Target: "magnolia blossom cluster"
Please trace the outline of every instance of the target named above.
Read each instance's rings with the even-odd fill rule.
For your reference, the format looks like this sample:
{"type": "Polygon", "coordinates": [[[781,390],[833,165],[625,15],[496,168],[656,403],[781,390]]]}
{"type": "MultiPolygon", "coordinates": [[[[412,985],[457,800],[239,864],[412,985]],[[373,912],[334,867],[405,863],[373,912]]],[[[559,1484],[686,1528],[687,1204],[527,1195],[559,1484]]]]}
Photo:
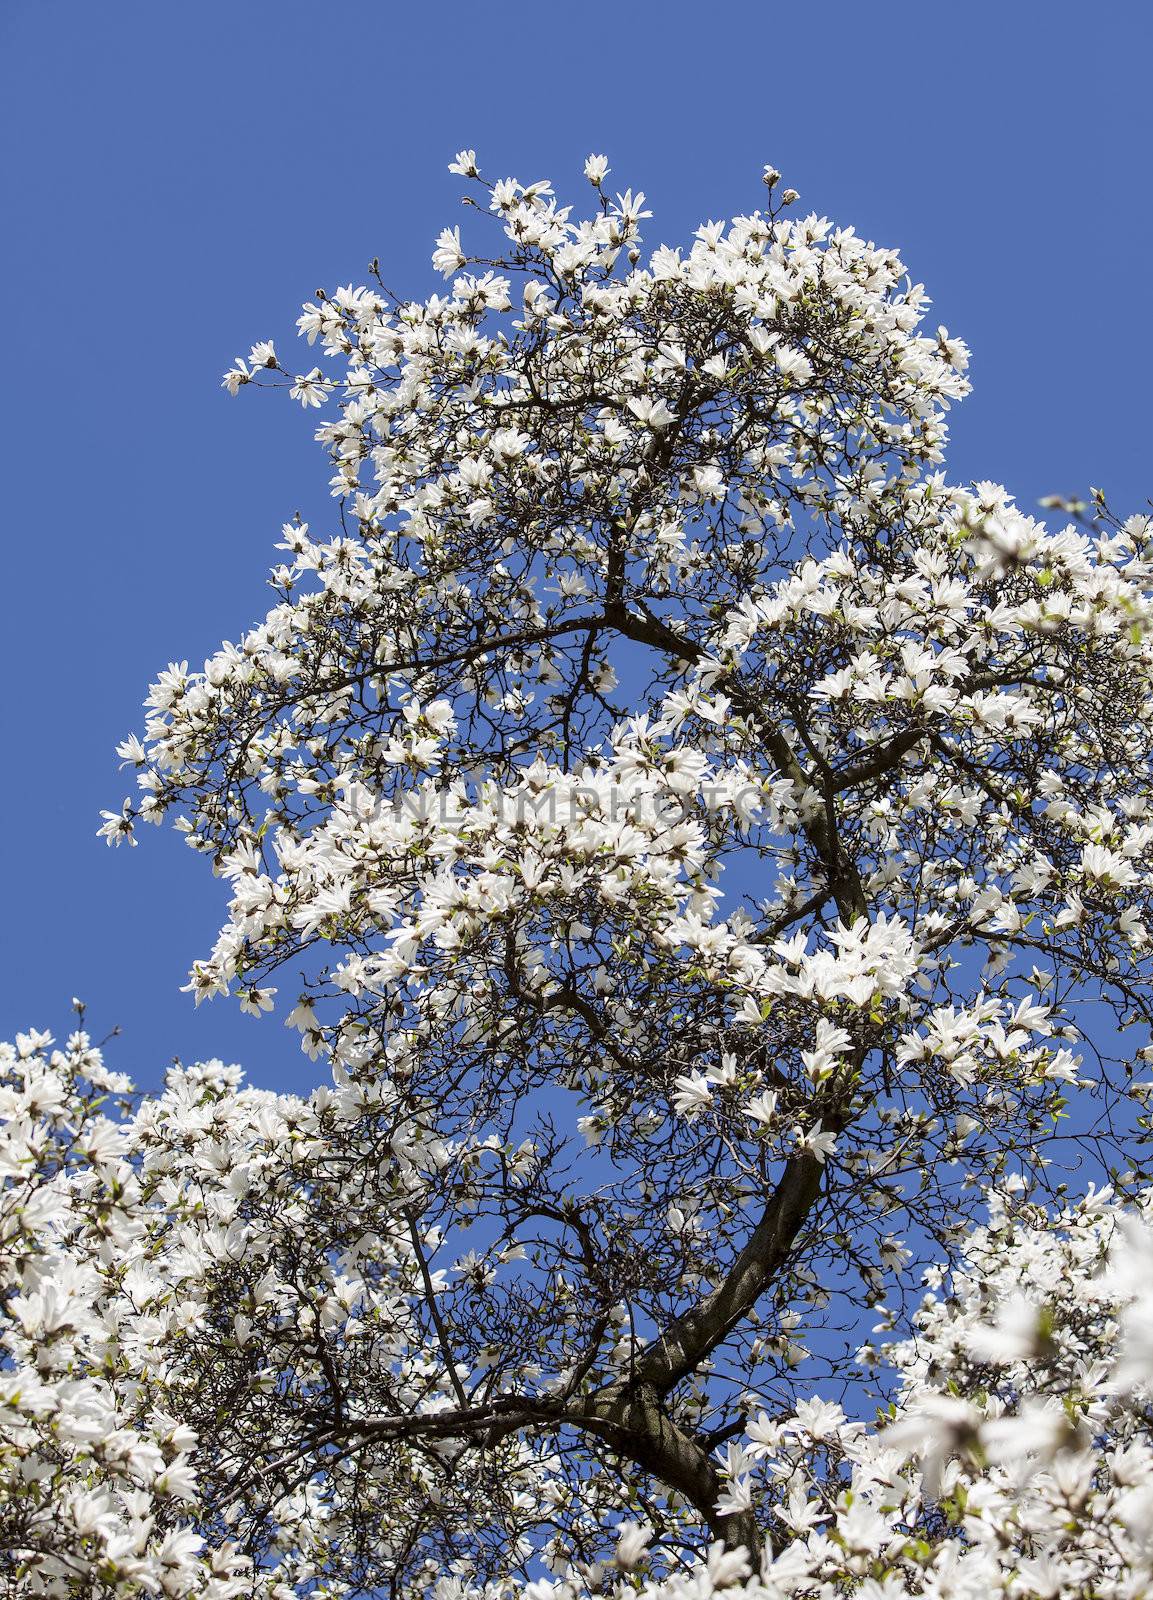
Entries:
{"type": "MultiPolygon", "coordinates": [[[[1153,907],[1153,523],[1074,503],[1048,528],[995,484],[950,485],[944,470],[948,408],[967,393],[965,345],[924,322],[930,302],[896,255],[797,207],[769,169],[765,210],[700,229],[687,249],[643,247],[644,195],[608,192],[604,158],[590,157],[591,215],[581,217],[545,183],[489,182],[461,151],[476,241],[446,229],[432,259],[445,285],[419,302],[372,283],[316,295],[298,325],[322,364],[295,373],[265,341],[225,376],[228,390],[280,385],[316,416],[338,507],[330,528],[285,524],[267,617],[194,669],[173,662],[150,689],[145,726],[118,750],[138,786],[101,831],[114,844],[167,817],[228,884],[227,920],[187,985],[197,1000],[232,994],[253,1015],[279,1011],[333,1078],[305,1102],[243,1090],[221,1071],[179,1076],[125,1126],[146,1209],[143,1254],[187,1309],[163,1393],[200,1441],[194,1467],[212,1538],[292,1593],[355,1594],[381,1579],[409,1593],[444,1575],[462,1586],[605,1583],[649,1548],[646,1583],[704,1587],[740,1581],[739,1547],[763,1582],[801,1593],[854,1583],[883,1593],[995,1583],[1014,1595],[1043,1589],[1074,1525],[1098,1588],[1144,1580],[1122,1468],[1092,1456],[1091,1489],[1068,1488],[1107,1427],[1130,1449],[1142,1413],[1065,1367],[979,1367],[966,1328],[1018,1326],[1055,1263],[1017,1192],[1060,1212],[1073,1177],[1107,1170],[1134,1204],[1147,1188],[1150,930],[1153,907]],[[839,1412],[863,1307],[889,1305],[891,1331],[911,1330],[920,1272],[950,1262],[961,1286],[892,1350],[900,1422],[874,1433],[839,1412]],[[996,1309],[972,1289],[994,1257],[1037,1293],[996,1309]]],[[[1061,1214],[1057,1256],[1109,1232],[1113,1201],[1061,1214]]],[[[1089,1287],[1059,1313],[1104,1351],[1110,1322],[1089,1287]]]]}
{"type": "Polygon", "coordinates": [[[100,1110],[106,1099],[126,1093],[128,1081],[108,1071],[85,1033],[77,1032],[57,1051],[49,1035],[30,1033],[0,1047],[0,1413],[0,1571],[14,1592],[32,1595],[199,1595],[221,1600],[246,1592],[246,1563],[227,1542],[210,1549],[199,1529],[198,1481],[192,1455],[197,1440],[170,1393],[172,1351],[187,1313],[158,1270],[144,1189],[126,1124],[100,1110]]]}
{"type": "MultiPolygon", "coordinates": [[[[406,1161],[400,1136],[388,1142],[385,1098],[320,1088],[307,1100],[250,1089],[221,1062],[171,1070],[162,1093],[136,1098],[83,1031],[57,1049],[48,1033],[29,1033],[0,1048],[0,1407],[0,1576],[20,1595],[264,1597],[357,1593],[357,1573],[383,1571],[411,1542],[427,1501],[462,1519],[476,1514],[469,1486],[452,1487],[453,1449],[423,1458],[405,1439],[458,1402],[440,1350],[423,1338],[417,1315],[433,1236],[413,1224],[423,1167],[445,1160],[444,1151],[421,1149],[406,1161]],[[332,1437],[327,1387],[340,1392],[338,1416],[352,1438],[332,1437]],[[372,1550],[358,1553],[364,1517],[376,1526],[372,1550]]],[[[492,1469],[513,1501],[540,1454],[514,1440],[495,1449],[492,1469]]]]}

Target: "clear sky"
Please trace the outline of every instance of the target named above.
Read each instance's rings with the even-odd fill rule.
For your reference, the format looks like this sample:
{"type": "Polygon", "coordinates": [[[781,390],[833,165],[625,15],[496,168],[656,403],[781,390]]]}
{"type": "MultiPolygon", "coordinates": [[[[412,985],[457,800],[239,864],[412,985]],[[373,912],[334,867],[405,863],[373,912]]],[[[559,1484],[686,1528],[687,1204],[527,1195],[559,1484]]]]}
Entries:
{"type": "Polygon", "coordinates": [[[1088,6],[1060,0],[800,4],[618,0],[615,5],[287,0],[2,0],[0,41],[6,343],[2,493],[5,534],[2,840],[5,913],[0,1038],[28,1025],[66,1030],[73,993],[89,1001],[93,1030],[123,1027],[115,1064],[151,1084],[170,1056],[240,1059],[263,1085],[302,1088],[315,1074],[286,1030],[220,1003],[195,1010],[178,988],[223,917],[223,888],[174,835],[148,831],[138,850],[110,852],[95,837],[99,810],[125,793],[113,745],[141,724],[140,701],[154,672],[173,657],[194,663],[262,615],[278,526],[296,509],[325,526],[327,466],[307,419],[283,396],[222,392],[220,373],[257,338],[274,337],[288,360],[298,306],[317,286],[360,281],[375,254],[392,288],[416,295],[438,286],[427,260],[438,228],[461,219],[449,159],[472,145],[491,176],[550,177],[580,203],[589,195],[579,168],[590,150],[608,154],[617,186],[645,189],[655,214],[646,241],[680,243],[699,222],[757,207],[761,166],[772,160],[810,207],[900,250],[946,324],[973,345],[975,394],[955,413],[951,477],[1002,479],[1029,508],[1044,494],[1101,485],[1126,513],[1153,492],[1148,450],[1153,344],[1149,89],[1153,23],[1144,0],[1088,6]]]}

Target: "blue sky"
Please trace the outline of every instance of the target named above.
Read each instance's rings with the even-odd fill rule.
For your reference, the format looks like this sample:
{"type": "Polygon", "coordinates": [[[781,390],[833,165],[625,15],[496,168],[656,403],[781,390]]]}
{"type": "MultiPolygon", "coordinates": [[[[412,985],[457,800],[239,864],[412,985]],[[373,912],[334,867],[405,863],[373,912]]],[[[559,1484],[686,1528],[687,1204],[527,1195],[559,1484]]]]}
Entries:
{"type": "Polygon", "coordinates": [[[1153,493],[1147,453],[1153,321],[1149,308],[1151,128],[1146,74],[1153,34],[1144,5],[1036,3],[774,5],[736,2],[546,6],[215,0],[173,6],[132,0],[5,0],[0,19],[0,67],[7,302],[3,507],[5,531],[3,882],[6,908],[0,1038],[29,1025],[65,1030],[73,993],[89,1001],[93,1030],[124,1029],[115,1062],[149,1084],[171,1056],[241,1059],[261,1084],[301,1088],[314,1074],[286,1030],[219,1004],[196,1011],[178,989],[193,958],[206,952],[224,909],[222,887],[174,836],[149,833],[138,850],[110,852],[95,837],[99,811],[124,793],[112,747],[139,723],[149,678],[172,657],[198,661],[265,610],[264,580],[280,525],[295,509],[325,525],[327,468],[307,418],[280,396],[223,394],[220,373],[257,338],[275,337],[286,355],[298,306],[317,286],[359,281],[374,254],[392,287],[418,294],[437,287],[427,260],[438,228],[459,219],[460,182],[444,170],[457,148],[474,145],[491,176],[548,177],[582,201],[584,155],[605,151],[617,185],[644,188],[654,211],[647,242],[681,242],[700,221],[757,207],[761,166],[771,159],[810,206],[901,252],[935,299],[936,316],[973,345],[975,393],[955,414],[950,476],[1001,478],[1028,507],[1044,494],[1100,484],[1125,512],[1153,493]]]}

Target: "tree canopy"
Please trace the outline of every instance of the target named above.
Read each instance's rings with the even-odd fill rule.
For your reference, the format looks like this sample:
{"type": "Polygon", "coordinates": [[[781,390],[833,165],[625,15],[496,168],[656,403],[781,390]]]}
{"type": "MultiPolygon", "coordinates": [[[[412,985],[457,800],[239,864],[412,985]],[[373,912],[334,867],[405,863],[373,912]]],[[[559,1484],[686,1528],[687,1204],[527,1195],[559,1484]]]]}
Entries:
{"type": "Polygon", "coordinates": [[[644,195],[608,193],[604,158],[590,156],[591,216],[579,219],[545,183],[487,182],[461,151],[475,244],[446,228],[432,258],[447,287],[420,303],[372,282],[315,296],[298,325],[326,364],[295,374],[264,341],[225,375],[229,390],[278,384],[319,417],[337,508],[331,528],[285,524],[267,617],[196,670],[174,662],[151,688],[146,726],[118,748],[139,786],[101,830],[115,844],[168,817],[230,886],[227,920],[188,988],[288,1016],[324,1081],[306,1098],[246,1087],[220,1062],[173,1070],[162,1093],[133,1100],[83,1030],[61,1047],[30,1033],[1,1060],[6,1166],[0,1209],[6,1439],[0,1462],[1,1567],[30,1594],[348,1595],[662,1595],[1136,1594],[1149,1579],[1147,1127],[1153,686],[1153,521],[1116,518],[1096,492],[1050,530],[993,483],[952,486],[943,472],[948,407],[967,393],[965,345],[923,324],[929,302],[896,255],[810,214],[767,168],[765,209],[643,255],[644,195]]]}

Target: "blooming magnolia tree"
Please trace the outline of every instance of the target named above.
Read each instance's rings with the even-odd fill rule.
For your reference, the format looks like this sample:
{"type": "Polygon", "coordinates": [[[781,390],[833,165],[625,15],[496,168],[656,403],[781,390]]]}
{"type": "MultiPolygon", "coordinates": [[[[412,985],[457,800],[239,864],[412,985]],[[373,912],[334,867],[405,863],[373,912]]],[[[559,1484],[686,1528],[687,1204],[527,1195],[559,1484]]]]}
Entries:
{"type": "Polygon", "coordinates": [[[477,242],[446,229],[433,257],[449,288],[417,304],[374,284],[316,296],[299,323],[326,365],[293,375],[266,342],[225,376],[228,389],[279,382],[322,417],[340,533],[287,524],[268,617],[195,671],[173,664],[151,690],[147,727],[119,748],[140,789],[103,828],[112,843],[168,816],[232,887],[227,922],[189,984],[197,1000],[232,993],[254,1014],[282,1007],[327,1081],[305,1100],[246,1089],[220,1064],[173,1073],[164,1092],[112,1114],[99,1097],[123,1092],[81,1033],[62,1052],[29,1035],[7,1061],[6,1340],[5,1559],[31,1592],[305,1595],[628,1588],[677,1599],[736,1584],[758,1593],[1135,1593],[1149,1580],[1147,1399],[1153,1351],[1143,1287],[1145,1180],[1153,714],[1153,523],[1074,504],[1057,532],[1021,513],[998,485],[952,488],[942,473],[948,406],[967,392],[964,345],[921,327],[927,303],[896,255],[808,215],[769,169],[767,209],[642,257],[643,195],[607,195],[603,159],[588,160],[594,215],[578,222],[545,184],[486,183],[463,151],[477,242]],[[896,1407],[881,1430],[857,1421],[867,1377],[896,1407]],[[882,1307],[890,1342],[861,1350],[861,1307],[882,1307]],[[1114,1190],[1067,1203],[1073,1173],[1113,1176],[1114,1190]]]}

